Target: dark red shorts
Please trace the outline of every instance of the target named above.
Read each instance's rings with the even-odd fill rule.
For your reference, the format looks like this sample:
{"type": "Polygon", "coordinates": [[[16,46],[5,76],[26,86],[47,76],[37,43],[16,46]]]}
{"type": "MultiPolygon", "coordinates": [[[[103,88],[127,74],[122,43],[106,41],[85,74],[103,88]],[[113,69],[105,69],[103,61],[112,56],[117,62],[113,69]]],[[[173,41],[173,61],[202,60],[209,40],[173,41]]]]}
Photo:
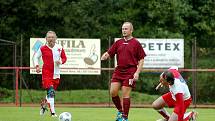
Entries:
{"type": "MultiPolygon", "coordinates": [[[[164,94],[162,97],[167,105],[169,106],[167,107],[175,107],[176,102],[172,97],[171,92],[167,92],[169,93],[164,94]]],[[[192,98],[190,98],[184,101],[184,113],[186,110],[190,105],[192,101],[192,98]]],[[[174,111],[176,113],[179,111],[174,111]]]]}
{"type": "Polygon", "coordinates": [[[123,86],[135,88],[136,84],[136,80],[133,79],[133,76],[136,71],[137,68],[135,67],[130,67],[132,68],[128,68],[124,70],[122,69],[116,69],[113,74],[112,77],[111,83],[112,82],[120,82],[122,85],[123,86]]]}
{"type": "Polygon", "coordinates": [[[43,80],[42,83],[42,87],[45,89],[49,89],[50,86],[54,86],[52,87],[56,90],[59,84],[60,79],[52,79],[48,80],[43,80]]]}

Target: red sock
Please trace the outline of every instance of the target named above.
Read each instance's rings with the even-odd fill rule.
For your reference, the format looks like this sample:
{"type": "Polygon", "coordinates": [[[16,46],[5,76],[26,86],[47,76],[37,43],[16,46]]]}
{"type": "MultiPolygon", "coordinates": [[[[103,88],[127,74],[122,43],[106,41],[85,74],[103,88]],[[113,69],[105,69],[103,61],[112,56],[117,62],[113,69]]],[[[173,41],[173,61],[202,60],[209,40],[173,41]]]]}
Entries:
{"type": "Polygon", "coordinates": [[[123,98],[123,116],[124,118],[128,118],[128,115],[130,107],[130,98],[123,98]]]}
{"type": "Polygon", "coordinates": [[[114,96],[116,97],[112,97],[112,100],[114,104],[120,113],[121,111],[122,113],[122,107],[121,103],[120,98],[119,96],[114,96]]]}

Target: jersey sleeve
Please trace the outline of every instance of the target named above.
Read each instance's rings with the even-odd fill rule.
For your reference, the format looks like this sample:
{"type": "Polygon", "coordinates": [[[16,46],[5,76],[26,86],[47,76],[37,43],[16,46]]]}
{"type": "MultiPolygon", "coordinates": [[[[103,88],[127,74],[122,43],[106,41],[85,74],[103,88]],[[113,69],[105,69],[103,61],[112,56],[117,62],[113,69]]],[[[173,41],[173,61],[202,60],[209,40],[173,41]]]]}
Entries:
{"type": "Polygon", "coordinates": [[[117,40],[109,49],[108,51],[107,51],[111,58],[115,57],[114,56],[117,52],[117,42],[118,44],[117,40]]]}
{"type": "Polygon", "coordinates": [[[67,60],[67,59],[64,49],[62,48],[61,57],[61,61],[63,65],[67,60]]]}
{"type": "Polygon", "coordinates": [[[34,66],[39,66],[39,60],[42,55],[41,48],[39,49],[38,50],[35,54],[33,60],[34,66]]]}
{"type": "Polygon", "coordinates": [[[138,60],[145,59],[143,58],[147,55],[146,54],[140,43],[138,41],[137,48],[137,58],[138,60]]]}

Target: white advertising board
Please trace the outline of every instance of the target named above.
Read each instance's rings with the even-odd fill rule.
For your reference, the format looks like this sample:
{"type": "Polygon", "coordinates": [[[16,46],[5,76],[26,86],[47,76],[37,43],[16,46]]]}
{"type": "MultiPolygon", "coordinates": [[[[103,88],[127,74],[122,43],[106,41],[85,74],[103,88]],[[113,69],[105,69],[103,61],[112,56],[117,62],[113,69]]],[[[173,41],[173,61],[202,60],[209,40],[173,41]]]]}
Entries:
{"type": "MultiPolygon", "coordinates": [[[[61,65],[61,68],[71,68],[69,69],[61,69],[61,74],[70,74],[89,75],[99,75],[101,74],[101,70],[98,68],[101,68],[100,53],[100,39],[81,39],[63,38],[58,38],[56,42],[57,43],[61,45],[65,51],[67,57],[67,61],[65,64],[61,65]]],[[[44,45],[46,41],[45,38],[30,38],[30,67],[34,67],[33,60],[34,55],[39,48],[43,45],[44,45]]],[[[36,74],[35,69],[31,69],[30,72],[32,74],[36,74]]],[[[42,65],[42,58],[41,61],[40,65],[42,65]]]]}
{"type": "MultiPolygon", "coordinates": [[[[141,44],[147,56],[144,59],[144,63],[143,67],[146,68],[168,68],[172,66],[177,66],[180,68],[184,68],[184,39],[149,39],[137,38],[137,39],[141,44]]],[[[115,41],[116,41],[120,38],[116,38],[115,41]]],[[[117,65],[116,62],[115,65],[117,65]]]]}

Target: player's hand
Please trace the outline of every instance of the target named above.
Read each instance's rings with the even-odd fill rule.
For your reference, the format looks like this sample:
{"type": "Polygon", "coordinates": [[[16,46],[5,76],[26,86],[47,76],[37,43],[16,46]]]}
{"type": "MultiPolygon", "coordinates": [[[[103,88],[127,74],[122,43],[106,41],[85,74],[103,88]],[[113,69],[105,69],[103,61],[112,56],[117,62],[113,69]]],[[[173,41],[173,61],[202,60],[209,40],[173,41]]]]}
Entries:
{"type": "Polygon", "coordinates": [[[159,82],[162,83],[164,82],[164,79],[162,78],[160,78],[159,82]]]}
{"type": "Polygon", "coordinates": [[[160,80],[159,80],[162,85],[161,88],[163,86],[167,86],[168,88],[169,84],[164,78],[160,78],[160,80]]]}
{"type": "Polygon", "coordinates": [[[36,66],[36,72],[38,73],[42,72],[41,71],[39,66],[36,66]]]}
{"type": "Polygon", "coordinates": [[[101,60],[107,60],[109,56],[110,55],[106,52],[102,55],[101,60]]]}
{"type": "Polygon", "coordinates": [[[139,73],[137,72],[135,72],[133,76],[134,81],[135,80],[138,80],[139,78],[139,73]]]}
{"type": "Polygon", "coordinates": [[[61,63],[61,61],[59,60],[54,62],[58,65],[62,64],[61,63]]]}

